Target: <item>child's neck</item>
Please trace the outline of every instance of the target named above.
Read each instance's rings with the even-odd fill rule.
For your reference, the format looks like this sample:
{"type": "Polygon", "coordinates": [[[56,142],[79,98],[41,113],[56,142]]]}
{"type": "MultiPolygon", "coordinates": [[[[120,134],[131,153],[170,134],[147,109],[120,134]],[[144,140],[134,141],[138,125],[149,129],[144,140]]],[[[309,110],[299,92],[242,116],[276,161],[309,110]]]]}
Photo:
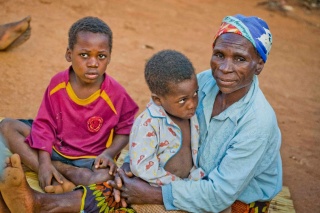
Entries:
{"type": "Polygon", "coordinates": [[[181,129],[181,126],[188,125],[189,125],[190,119],[184,119],[177,117],[176,117],[172,115],[168,114],[168,115],[175,124],[177,124],[181,129]]]}
{"type": "Polygon", "coordinates": [[[81,99],[85,99],[89,97],[101,88],[101,85],[103,81],[103,78],[101,78],[101,80],[94,83],[88,84],[90,83],[84,83],[80,81],[79,80],[75,75],[74,72],[71,72],[69,81],[73,90],[77,97],[81,99]]]}

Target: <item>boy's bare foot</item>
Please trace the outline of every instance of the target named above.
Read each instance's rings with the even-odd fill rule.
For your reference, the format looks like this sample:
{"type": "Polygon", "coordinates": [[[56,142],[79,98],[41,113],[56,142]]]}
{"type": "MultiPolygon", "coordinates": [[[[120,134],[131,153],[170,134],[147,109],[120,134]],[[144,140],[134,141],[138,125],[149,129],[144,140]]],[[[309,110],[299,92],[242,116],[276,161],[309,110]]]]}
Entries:
{"type": "Polygon", "coordinates": [[[48,186],[45,187],[44,191],[48,193],[51,193],[58,194],[72,191],[76,186],[74,185],[76,184],[74,184],[68,180],[64,178],[63,180],[63,184],[61,184],[57,182],[52,185],[48,186]]]}
{"type": "Polygon", "coordinates": [[[12,156],[6,159],[6,166],[1,177],[0,182],[0,190],[3,198],[7,206],[11,212],[38,212],[34,205],[35,201],[32,191],[27,182],[22,168],[20,158],[18,154],[13,154],[12,156]]]}
{"type": "Polygon", "coordinates": [[[18,46],[25,42],[27,40],[28,40],[31,34],[31,29],[30,24],[31,18],[32,17],[28,16],[27,17],[19,21],[6,24],[2,25],[0,25],[0,50],[6,50],[10,48],[10,49],[18,46]]]}

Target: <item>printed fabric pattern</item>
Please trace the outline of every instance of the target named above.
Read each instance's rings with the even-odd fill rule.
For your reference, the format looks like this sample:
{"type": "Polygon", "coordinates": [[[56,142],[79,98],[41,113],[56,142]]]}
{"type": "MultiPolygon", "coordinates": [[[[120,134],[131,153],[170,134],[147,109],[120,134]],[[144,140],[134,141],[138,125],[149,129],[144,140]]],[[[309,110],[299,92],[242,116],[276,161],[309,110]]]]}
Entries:
{"type": "MultiPolygon", "coordinates": [[[[146,110],[139,115],[135,121],[130,135],[129,146],[129,150],[131,171],[137,176],[148,182],[152,185],[157,186],[168,184],[176,180],[180,180],[181,178],[165,170],[164,168],[166,164],[180,149],[182,141],[182,134],[180,129],[170,118],[162,107],[157,105],[151,100],[148,104],[146,110]]],[[[197,158],[199,139],[199,124],[196,115],[190,119],[191,137],[192,160],[194,165],[190,172],[189,179],[198,180],[202,178],[205,174],[203,170],[197,167],[197,158]]]]}

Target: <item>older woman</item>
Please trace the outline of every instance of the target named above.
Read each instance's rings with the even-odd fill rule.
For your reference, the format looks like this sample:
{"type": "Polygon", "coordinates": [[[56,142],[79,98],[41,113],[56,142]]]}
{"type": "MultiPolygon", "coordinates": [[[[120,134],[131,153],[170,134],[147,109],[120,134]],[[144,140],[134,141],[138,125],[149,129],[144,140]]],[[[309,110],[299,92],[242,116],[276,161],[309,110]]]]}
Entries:
{"type": "Polygon", "coordinates": [[[261,73],[268,56],[272,43],[272,37],[267,24],[261,19],[257,17],[246,17],[241,15],[225,17],[214,39],[213,46],[213,53],[211,59],[211,69],[198,74],[199,92],[199,105],[197,109],[197,114],[199,119],[201,140],[198,152],[198,164],[208,175],[200,181],[176,181],[161,188],[153,188],[141,182],[136,178],[132,180],[126,177],[120,172],[124,185],[121,189],[122,195],[128,203],[164,203],[167,210],[180,209],[190,212],[218,212],[231,205],[233,212],[246,212],[242,209],[254,209],[254,212],[267,212],[270,200],[282,189],[282,166],[280,154],[281,136],[275,113],[260,89],[257,76],[261,73]]]}
{"type": "MultiPolygon", "coordinates": [[[[272,42],[272,37],[267,24],[261,19],[257,17],[246,17],[242,15],[226,16],[214,39],[211,61],[211,69],[198,74],[199,92],[199,104],[197,111],[200,127],[200,147],[198,151],[198,164],[208,175],[198,181],[176,181],[161,187],[154,187],[136,177],[132,178],[127,176],[120,168],[118,180],[109,184],[121,191],[122,198],[129,204],[164,204],[167,210],[184,210],[190,212],[219,212],[231,206],[231,212],[267,212],[270,200],[282,189],[282,167],[280,154],[281,136],[274,111],[260,90],[257,76],[262,71],[270,50],[272,42]],[[120,177],[123,183],[118,187],[116,183],[121,182],[120,177]]],[[[13,155],[5,171],[4,182],[0,182],[0,190],[6,204],[0,202],[0,206],[8,206],[11,211],[16,212],[30,210],[34,212],[46,211],[51,212],[77,212],[84,209],[85,212],[94,212],[95,208],[90,205],[90,200],[95,199],[88,191],[89,187],[84,187],[80,190],[58,195],[42,194],[34,192],[24,184],[8,184],[12,176],[5,175],[14,169],[21,173],[20,163],[18,155],[13,155]],[[27,205],[15,205],[13,199],[20,198],[19,202],[24,201],[27,205]],[[29,196],[21,196],[23,193],[29,196]]],[[[110,194],[103,184],[97,185],[95,189],[104,188],[105,195],[110,194]]],[[[129,174],[127,163],[122,167],[129,174]]]]}

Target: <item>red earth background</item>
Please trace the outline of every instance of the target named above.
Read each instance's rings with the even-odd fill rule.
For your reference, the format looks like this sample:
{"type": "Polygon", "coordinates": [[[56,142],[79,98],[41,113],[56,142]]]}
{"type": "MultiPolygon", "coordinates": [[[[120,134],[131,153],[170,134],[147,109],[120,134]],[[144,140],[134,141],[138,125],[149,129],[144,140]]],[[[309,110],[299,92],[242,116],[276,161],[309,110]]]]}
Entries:
{"type": "Polygon", "coordinates": [[[192,61],[197,73],[209,68],[209,62],[211,55],[211,43],[223,17],[240,13],[246,15],[256,15],[266,20],[273,34],[273,45],[270,55],[263,71],[259,77],[262,90],[276,112],[283,139],[281,150],[283,162],[283,184],[289,187],[296,212],[320,212],[320,110],[320,10],[308,10],[293,0],[287,1],[295,10],[286,13],[276,10],[269,10],[264,6],[256,6],[259,1],[251,0],[189,0],[141,0],[137,1],[123,0],[112,0],[96,1],[74,0],[65,1],[59,0],[0,0],[0,23],[15,22],[30,14],[32,30],[31,38],[24,44],[12,50],[0,53],[0,117],[25,118],[34,118],[36,114],[46,87],[53,75],[69,66],[64,57],[67,44],[67,32],[72,23],[85,16],[96,16],[106,21],[114,32],[114,40],[111,64],[106,71],[121,83],[140,106],[140,112],[144,109],[150,95],[144,80],[143,73],[145,61],[155,53],[163,49],[174,49],[183,53],[192,61]]]}

